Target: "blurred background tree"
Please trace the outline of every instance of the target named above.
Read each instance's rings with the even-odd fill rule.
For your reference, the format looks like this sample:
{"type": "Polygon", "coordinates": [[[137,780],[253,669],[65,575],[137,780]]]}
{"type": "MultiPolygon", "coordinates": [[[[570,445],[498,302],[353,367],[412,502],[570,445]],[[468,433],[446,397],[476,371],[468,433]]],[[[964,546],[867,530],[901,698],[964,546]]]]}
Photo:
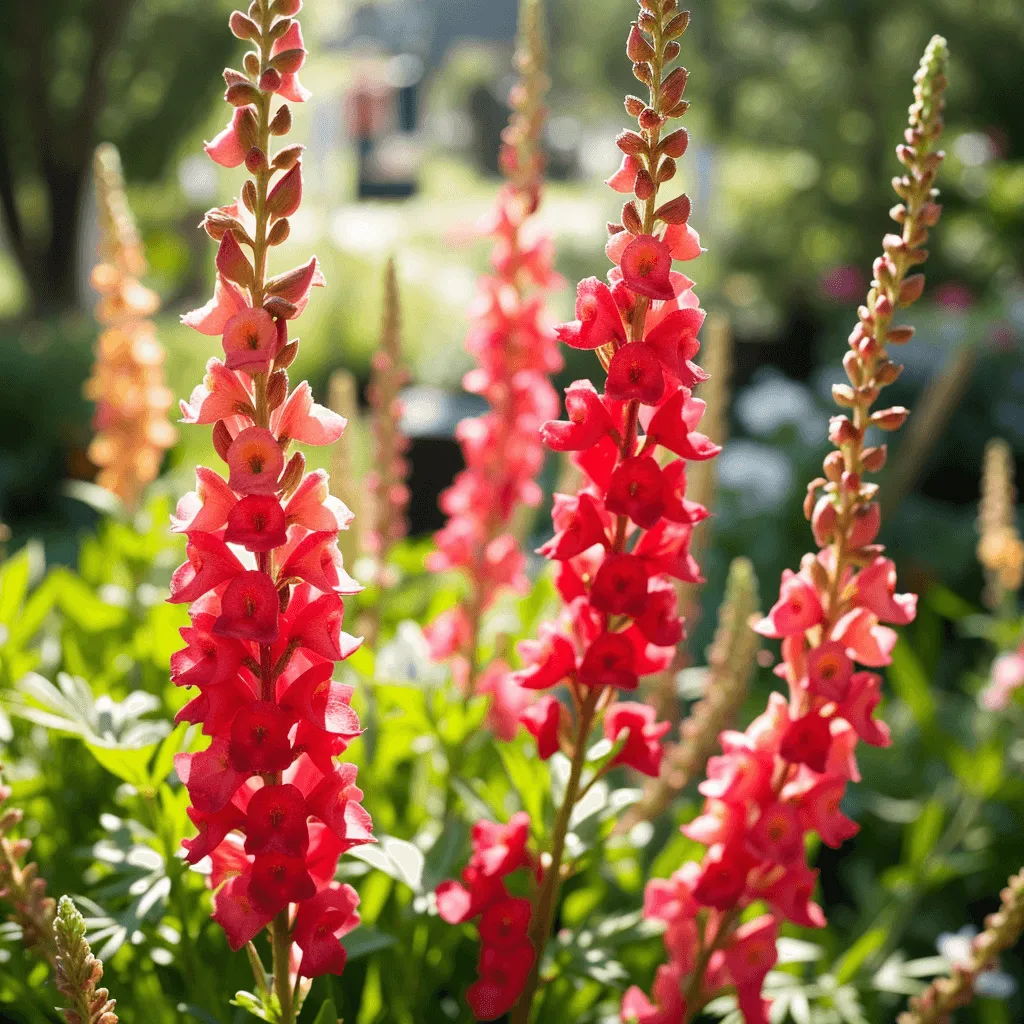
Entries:
{"type": "Polygon", "coordinates": [[[6,237],[37,311],[68,308],[76,303],[76,256],[84,194],[94,147],[101,138],[115,142],[123,151],[130,179],[159,177],[184,136],[204,118],[217,69],[232,51],[234,41],[219,28],[232,4],[219,0],[197,4],[189,0],[35,0],[0,5],[0,88],[7,99],[0,110],[0,205],[6,237]]]}

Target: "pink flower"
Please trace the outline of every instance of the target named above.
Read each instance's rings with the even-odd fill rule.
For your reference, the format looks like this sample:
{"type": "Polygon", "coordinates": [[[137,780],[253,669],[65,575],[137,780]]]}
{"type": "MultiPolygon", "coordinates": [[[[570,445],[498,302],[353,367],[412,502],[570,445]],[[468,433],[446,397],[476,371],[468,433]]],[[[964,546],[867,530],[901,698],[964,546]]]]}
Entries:
{"type": "Polygon", "coordinates": [[[605,738],[615,743],[625,732],[625,742],[614,759],[614,763],[626,765],[645,775],[658,777],[663,751],[661,740],[671,727],[669,722],[657,722],[655,709],[646,704],[618,703],[610,706],[605,713],[603,722],[605,738]]]}

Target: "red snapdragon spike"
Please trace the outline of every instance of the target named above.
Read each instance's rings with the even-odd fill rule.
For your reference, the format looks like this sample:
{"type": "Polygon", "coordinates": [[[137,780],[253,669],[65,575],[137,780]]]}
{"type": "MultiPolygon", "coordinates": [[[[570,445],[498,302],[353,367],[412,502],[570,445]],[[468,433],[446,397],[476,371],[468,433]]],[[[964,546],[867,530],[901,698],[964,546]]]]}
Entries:
{"type": "Polygon", "coordinates": [[[246,834],[245,851],[250,854],[279,853],[291,857],[305,857],[309,843],[309,831],[307,823],[309,812],[301,792],[292,784],[266,785],[256,791],[249,800],[244,821],[246,834]]]}
{"type": "Polygon", "coordinates": [[[653,349],[644,342],[633,342],[618,348],[609,365],[605,391],[609,398],[625,401],[635,400],[647,405],[656,404],[662,397],[665,387],[664,371],[653,349]]]}
{"type": "Polygon", "coordinates": [[[196,467],[196,490],[185,495],[179,501],[175,513],[172,517],[172,531],[180,533],[202,532],[213,533],[225,525],[238,499],[220,475],[204,467],[196,467]]]}
{"type": "Polygon", "coordinates": [[[493,904],[484,911],[479,926],[480,939],[487,948],[514,949],[521,946],[526,939],[531,916],[531,905],[529,899],[511,898],[493,904]]]}
{"type": "Polygon", "coordinates": [[[227,936],[229,947],[236,952],[241,949],[257,935],[272,919],[274,915],[263,908],[250,895],[252,880],[251,872],[233,877],[215,892],[212,919],[223,928],[227,936]]]}
{"type": "Polygon", "coordinates": [[[544,695],[524,709],[520,714],[520,721],[537,742],[538,754],[542,760],[548,760],[560,747],[559,737],[560,727],[567,714],[563,704],[556,698],[550,695],[544,695]]]}
{"type": "Polygon", "coordinates": [[[285,579],[293,578],[304,580],[323,592],[333,591],[346,595],[357,594],[364,588],[344,570],[342,556],[337,544],[337,530],[309,533],[295,548],[281,567],[278,578],[285,579]]]}
{"type": "Polygon", "coordinates": [[[189,402],[181,401],[182,422],[192,424],[210,424],[233,417],[246,414],[246,410],[252,408],[252,396],[243,382],[218,359],[212,357],[207,364],[204,381],[193,390],[189,402]]]}
{"type": "Polygon", "coordinates": [[[290,903],[299,903],[313,898],[316,893],[316,887],[301,856],[289,856],[279,853],[264,852],[256,855],[252,867],[252,878],[249,889],[249,896],[257,907],[276,914],[290,903]]]}
{"type": "Polygon", "coordinates": [[[600,396],[590,381],[576,381],[567,388],[565,394],[565,404],[569,421],[547,421],[541,429],[541,437],[546,446],[555,451],[580,451],[591,447],[615,429],[613,421],[600,396]]]}
{"type": "Polygon", "coordinates": [[[588,648],[579,667],[578,676],[580,682],[585,685],[597,687],[610,687],[629,690],[637,689],[638,681],[633,646],[627,637],[621,633],[603,633],[588,648]]]}
{"type": "Polygon", "coordinates": [[[853,664],[841,644],[834,641],[826,641],[808,651],[806,658],[808,685],[810,692],[831,701],[842,701],[848,693],[853,673],[853,664]]]}
{"type": "Polygon", "coordinates": [[[545,557],[554,560],[566,560],[579,554],[596,544],[608,545],[608,541],[603,522],[597,503],[591,494],[581,493],[575,503],[575,509],[567,525],[548,542],[537,551],[545,557]]]}
{"type": "Polygon", "coordinates": [[[293,758],[288,734],[293,722],[292,718],[271,701],[259,700],[240,710],[231,725],[229,750],[231,763],[237,771],[252,773],[271,773],[281,771],[290,765],[293,758]]]}
{"type": "Polygon", "coordinates": [[[596,349],[612,342],[625,342],[625,332],[619,310],[608,286],[592,276],[580,282],[577,289],[576,310],[576,321],[555,328],[558,339],[573,348],[586,349],[596,349]]]}
{"type": "Polygon", "coordinates": [[[344,605],[340,597],[332,592],[324,595],[306,605],[294,618],[289,629],[290,639],[306,649],[330,661],[346,660],[361,644],[363,639],[350,636],[342,630],[344,605]]]}
{"type": "Polygon", "coordinates": [[[655,525],[662,516],[664,509],[664,492],[661,469],[652,457],[640,456],[621,461],[613,473],[605,499],[605,508],[614,514],[626,515],[637,525],[646,529],[655,525]]]}
{"type": "Polygon", "coordinates": [[[287,519],[283,508],[277,498],[271,495],[254,495],[247,495],[236,502],[227,514],[224,538],[226,542],[243,545],[249,551],[257,553],[271,551],[284,545],[287,540],[287,519]]]}
{"type": "Polygon", "coordinates": [[[658,300],[671,300],[675,295],[670,278],[672,257],[668,247],[664,242],[652,235],[637,235],[628,244],[622,255],[621,266],[624,283],[635,294],[658,300]]]}
{"type": "Polygon", "coordinates": [[[285,465],[282,450],[274,435],[267,428],[249,427],[240,432],[233,441],[227,453],[227,460],[230,471],[229,486],[240,494],[274,494],[278,488],[278,481],[285,465]]]}
{"type": "Polygon", "coordinates": [[[359,718],[350,706],[352,687],[332,681],[333,663],[326,662],[314,666],[295,679],[279,698],[280,705],[313,724],[321,730],[350,739],[361,734],[359,718]]]}
{"type": "Polygon", "coordinates": [[[636,617],[643,614],[647,600],[648,574],[644,562],[633,554],[611,554],[604,559],[592,584],[590,598],[594,608],[610,614],[626,614],[636,617]]]}
{"type": "Polygon", "coordinates": [[[190,535],[186,551],[188,560],[173,573],[170,583],[170,602],[175,603],[193,602],[215,588],[235,577],[244,570],[242,564],[222,540],[212,534],[197,533],[190,535]]]}
{"type": "MultiPolygon", "coordinates": [[[[247,308],[232,317],[225,326],[223,337],[223,345],[226,357],[225,364],[231,370],[241,369],[250,374],[265,371],[276,354],[278,339],[277,327],[272,317],[263,308],[247,308]]],[[[229,231],[225,238],[232,237],[229,231]]]]}
{"type": "Polygon", "coordinates": [[[619,753],[615,756],[614,763],[628,766],[643,774],[655,777],[659,774],[663,751],[661,740],[671,727],[669,722],[656,722],[657,714],[652,706],[634,703],[612,704],[606,711],[604,719],[605,738],[615,743],[625,731],[625,741],[619,753]]]}
{"type": "Polygon", "coordinates": [[[269,576],[262,572],[253,570],[239,573],[228,584],[221,597],[222,612],[213,625],[213,634],[263,644],[273,644],[279,637],[279,594],[269,576]]]}

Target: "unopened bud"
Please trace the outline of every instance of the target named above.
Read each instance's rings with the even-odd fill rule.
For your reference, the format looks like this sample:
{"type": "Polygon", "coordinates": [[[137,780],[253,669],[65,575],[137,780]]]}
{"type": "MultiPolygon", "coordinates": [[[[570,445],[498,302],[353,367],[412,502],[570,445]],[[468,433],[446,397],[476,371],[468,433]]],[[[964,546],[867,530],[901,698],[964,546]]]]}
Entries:
{"type": "Polygon", "coordinates": [[[616,138],[616,144],[621,151],[628,155],[635,156],[647,151],[647,143],[639,133],[627,130],[620,133],[616,138]]]}
{"type": "Polygon", "coordinates": [[[274,0],[271,6],[271,12],[275,15],[288,17],[292,17],[299,13],[302,7],[302,0],[274,0]]]}
{"type": "Polygon", "coordinates": [[[862,452],[861,458],[861,462],[865,470],[869,472],[876,473],[880,471],[885,465],[887,454],[887,446],[883,444],[879,446],[867,448],[862,452]]]}
{"type": "Polygon", "coordinates": [[[269,37],[272,42],[281,38],[288,33],[295,23],[288,17],[280,20],[274,23],[269,33],[269,37]]]}
{"type": "Polygon", "coordinates": [[[222,74],[227,87],[237,84],[249,83],[249,79],[242,73],[231,68],[225,68],[222,74]]]}
{"type": "Polygon", "coordinates": [[[895,406],[888,409],[880,410],[872,414],[870,418],[870,424],[886,431],[893,431],[902,427],[909,415],[909,410],[900,406],[895,406]]]}
{"type": "Polygon", "coordinates": [[[245,159],[245,165],[247,170],[253,174],[257,174],[267,170],[268,165],[265,153],[259,147],[254,147],[247,152],[245,159]]]}
{"type": "Polygon", "coordinates": [[[835,506],[830,496],[824,494],[816,503],[811,520],[812,530],[815,540],[819,547],[823,547],[832,540],[838,518],[835,506]]]}
{"type": "Polygon", "coordinates": [[[675,175],[677,169],[675,160],[670,157],[665,157],[658,166],[657,178],[659,183],[664,183],[672,179],[675,175]]]}
{"type": "Polygon", "coordinates": [[[266,93],[275,93],[281,88],[282,82],[282,76],[275,68],[269,67],[261,75],[259,81],[259,89],[266,93]]]}
{"type": "Polygon", "coordinates": [[[890,328],[886,334],[886,342],[890,344],[904,344],[910,341],[914,335],[916,329],[912,326],[904,325],[890,328]]]}
{"type": "MultiPolygon", "coordinates": [[[[666,63],[669,63],[675,59],[680,53],[680,44],[676,41],[671,41],[666,44],[664,48],[664,59],[666,63]]],[[[679,115],[671,115],[675,117],[679,115]]]]}
{"type": "Polygon", "coordinates": [[[270,376],[267,387],[267,402],[270,412],[276,409],[286,400],[288,388],[288,376],[286,370],[277,367],[270,376]]]}
{"type": "Polygon", "coordinates": [[[689,132],[684,128],[679,128],[666,136],[659,146],[660,150],[668,156],[677,159],[682,157],[685,153],[687,149],[689,140],[689,132]]]}
{"type": "Polygon", "coordinates": [[[634,202],[630,201],[624,204],[622,211],[622,221],[626,229],[632,234],[638,235],[643,233],[643,224],[634,202]]]}
{"type": "Polygon", "coordinates": [[[646,107],[639,117],[638,122],[641,128],[648,132],[661,127],[664,122],[664,117],[651,107],[646,107]]]}
{"type": "Polygon", "coordinates": [[[641,32],[638,25],[635,21],[631,27],[627,41],[626,52],[630,59],[635,62],[648,62],[654,59],[656,55],[654,48],[641,32]]]}
{"type": "MultiPolygon", "coordinates": [[[[269,125],[269,131],[271,135],[278,136],[286,135],[291,130],[292,124],[292,116],[290,108],[287,104],[282,104],[274,116],[269,125]]],[[[275,166],[280,155],[275,159],[275,166]]]]}
{"type": "Polygon", "coordinates": [[[260,59],[257,53],[249,51],[245,56],[243,60],[243,65],[245,69],[251,77],[256,77],[260,71],[260,59]]]}
{"type": "Polygon", "coordinates": [[[840,485],[844,492],[850,495],[855,495],[860,491],[861,479],[858,473],[851,471],[844,471],[841,477],[840,485]]]}
{"type": "Polygon", "coordinates": [[[295,73],[299,71],[304,63],[308,52],[301,48],[293,48],[279,53],[271,59],[271,66],[282,75],[295,73]]]}
{"type": "Polygon", "coordinates": [[[298,353],[299,343],[298,338],[285,345],[275,358],[274,365],[276,369],[284,369],[291,365],[298,353]]]}
{"type": "Polygon", "coordinates": [[[672,71],[663,82],[659,96],[659,110],[667,111],[673,108],[681,99],[688,80],[688,71],[684,68],[679,67],[672,71]]]}
{"type": "Polygon", "coordinates": [[[283,218],[274,222],[269,231],[267,237],[267,241],[270,246],[276,246],[281,244],[289,238],[290,230],[290,223],[287,218],[283,218]]]}
{"type": "Polygon", "coordinates": [[[641,11],[638,20],[639,28],[644,32],[651,34],[657,29],[659,22],[650,11],[641,11]]]}
{"type": "MultiPolygon", "coordinates": [[[[679,118],[683,116],[689,108],[690,104],[688,100],[682,100],[677,105],[667,112],[667,117],[672,118],[679,118]]],[[[669,46],[676,46],[678,45],[673,43],[669,46]]]]}
{"type": "Polygon", "coordinates": [[[690,18],[690,12],[684,11],[672,19],[664,29],[664,37],[671,40],[678,39],[686,30],[688,26],[690,18]]]}
{"type": "Polygon", "coordinates": [[[641,99],[633,95],[627,95],[625,99],[625,109],[630,116],[639,117],[640,113],[645,109],[646,103],[641,99]]]}
{"type": "Polygon", "coordinates": [[[829,425],[829,439],[834,445],[839,446],[846,444],[854,440],[856,436],[856,432],[850,419],[844,415],[837,415],[830,418],[829,425]]]}
{"type": "Polygon", "coordinates": [[[863,380],[863,366],[856,352],[851,350],[845,353],[843,359],[843,366],[849,380],[854,386],[859,386],[863,380]]]}
{"type": "Polygon", "coordinates": [[[651,85],[653,80],[653,73],[650,64],[645,62],[635,62],[632,67],[633,74],[636,79],[646,85],[651,85]]]}
{"type": "Polygon", "coordinates": [[[925,283],[925,279],[923,274],[914,274],[907,278],[903,283],[900,289],[899,296],[899,304],[902,306],[907,306],[912,304],[918,300],[922,295],[925,283]]]}
{"type": "Polygon", "coordinates": [[[634,192],[638,200],[645,201],[650,198],[655,194],[656,188],[655,184],[650,174],[645,168],[641,168],[638,172],[635,181],[634,192]]]}
{"type": "Polygon", "coordinates": [[[853,521],[850,529],[849,538],[850,545],[855,548],[860,548],[872,543],[876,538],[880,528],[881,520],[878,502],[872,502],[865,505],[860,505],[855,508],[853,515],[853,521]]]}
{"type": "Polygon", "coordinates": [[[676,225],[686,223],[689,218],[692,204],[688,196],[684,193],[664,204],[656,210],[655,217],[663,221],[667,224],[676,225]]]}
{"type": "Polygon", "coordinates": [[[938,223],[942,210],[942,205],[932,202],[926,202],[921,208],[919,212],[919,216],[923,224],[929,227],[933,227],[938,223]]]}
{"type": "Polygon", "coordinates": [[[838,383],[833,385],[831,390],[833,399],[838,405],[847,408],[852,408],[856,403],[856,396],[854,391],[849,385],[838,383]]]}
{"type": "Polygon", "coordinates": [[[212,434],[212,441],[216,451],[223,461],[227,462],[227,455],[233,441],[232,437],[228,428],[223,420],[218,420],[213,429],[212,434]]]}
{"type": "Polygon", "coordinates": [[[257,40],[260,35],[260,31],[256,23],[240,11],[235,10],[231,15],[229,21],[229,26],[232,33],[239,39],[244,41],[257,40]]]}
{"type": "Polygon", "coordinates": [[[257,193],[255,184],[251,179],[247,179],[244,184],[241,193],[241,197],[244,204],[250,212],[255,213],[257,202],[257,193]]]}
{"type": "Polygon", "coordinates": [[[888,294],[880,294],[877,298],[874,304],[874,312],[877,317],[888,317],[892,315],[893,311],[893,304],[888,294]]]}
{"type": "Polygon", "coordinates": [[[234,107],[242,107],[253,104],[259,101],[259,91],[248,81],[232,83],[225,91],[225,100],[234,107]]]}
{"type": "Polygon", "coordinates": [[[296,451],[289,461],[279,482],[279,490],[287,497],[296,488],[301,481],[305,468],[305,458],[303,453],[296,451]]]}
{"type": "Polygon", "coordinates": [[[887,360],[881,362],[876,366],[875,373],[875,378],[878,383],[883,386],[887,386],[895,382],[901,374],[903,370],[903,365],[887,360]]]}

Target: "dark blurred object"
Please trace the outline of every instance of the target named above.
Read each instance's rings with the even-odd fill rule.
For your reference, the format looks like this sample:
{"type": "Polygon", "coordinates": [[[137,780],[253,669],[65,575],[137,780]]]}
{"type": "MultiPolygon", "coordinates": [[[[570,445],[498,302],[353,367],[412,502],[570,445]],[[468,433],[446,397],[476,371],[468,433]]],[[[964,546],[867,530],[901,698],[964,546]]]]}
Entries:
{"type": "Polygon", "coordinates": [[[492,88],[484,83],[474,87],[470,96],[469,109],[473,126],[474,137],[472,150],[475,164],[482,173],[493,176],[500,175],[499,156],[502,133],[508,121],[510,110],[507,103],[496,95],[492,88]]]}
{"type": "Polygon", "coordinates": [[[380,61],[365,62],[357,74],[356,81],[345,95],[345,111],[349,134],[356,144],[358,159],[357,198],[407,198],[417,192],[421,153],[416,134],[419,121],[419,90],[423,75],[423,63],[416,55],[405,53],[380,61]]]}
{"type": "Polygon", "coordinates": [[[102,138],[115,142],[124,154],[128,178],[158,178],[182,137],[204,118],[216,87],[216,71],[235,49],[235,40],[218,29],[233,5],[227,0],[197,4],[187,0],[39,0],[0,3],[0,92],[5,98],[0,107],[0,199],[5,237],[23,275],[35,310],[65,309],[76,304],[76,258],[83,198],[95,144],[102,138]],[[28,195],[41,198],[41,210],[29,203],[28,195]]]}

